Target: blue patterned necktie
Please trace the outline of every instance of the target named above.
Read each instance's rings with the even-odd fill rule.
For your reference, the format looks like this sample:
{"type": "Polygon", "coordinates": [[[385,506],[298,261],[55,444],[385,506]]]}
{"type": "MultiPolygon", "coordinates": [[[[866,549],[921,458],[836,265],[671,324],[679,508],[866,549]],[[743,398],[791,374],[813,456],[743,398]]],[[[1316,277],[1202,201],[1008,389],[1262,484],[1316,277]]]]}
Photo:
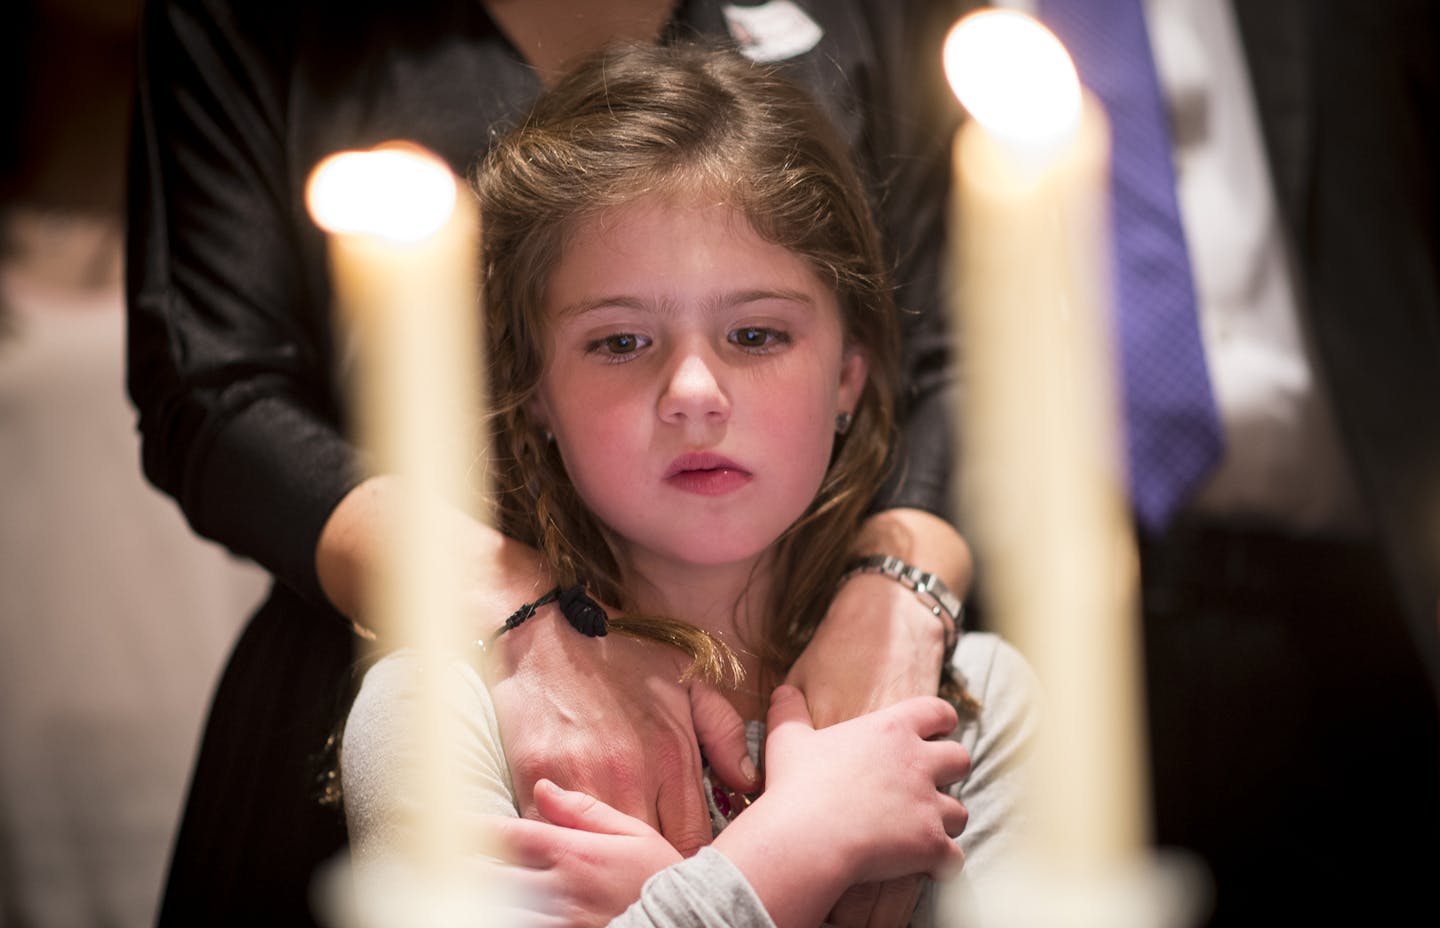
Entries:
{"type": "Polygon", "coordinates": [[[1131,498],[1143,527],[1159,531],[1219,459],[1224,441],[1206,366],[1187,252],[1176,199],[1174,170],[1166,114],[1139,0],[1039,0],[1041,18],[1069,49],[1082,81],[1104,104],[1112,129],[1111,191],[1115,294],[1117,301],[1131,498]]]}

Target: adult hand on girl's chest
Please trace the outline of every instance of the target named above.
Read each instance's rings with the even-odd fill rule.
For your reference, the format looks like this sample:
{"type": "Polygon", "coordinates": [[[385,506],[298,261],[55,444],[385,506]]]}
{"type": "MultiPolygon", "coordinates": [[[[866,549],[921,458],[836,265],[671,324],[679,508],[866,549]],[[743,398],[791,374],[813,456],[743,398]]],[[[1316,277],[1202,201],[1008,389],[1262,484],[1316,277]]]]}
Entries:
{"type": "Polygon", "coordinates": [[[689,856],[712,839],[710,819],[701,790],[701,740],[713,770],[737,789],[754,788],[740,774],[741,758],[748,757],[742,722],[719,694],[703,685],[677,683],[687,659],[677,651],[618,635],[590,639],[576,633],[554,609],[544,610],[500,639],[490,685],[521,814],[535,818],[534,785],[541,778],[597,798],[614,808],[657,829],[682,855],[689,856]]]}

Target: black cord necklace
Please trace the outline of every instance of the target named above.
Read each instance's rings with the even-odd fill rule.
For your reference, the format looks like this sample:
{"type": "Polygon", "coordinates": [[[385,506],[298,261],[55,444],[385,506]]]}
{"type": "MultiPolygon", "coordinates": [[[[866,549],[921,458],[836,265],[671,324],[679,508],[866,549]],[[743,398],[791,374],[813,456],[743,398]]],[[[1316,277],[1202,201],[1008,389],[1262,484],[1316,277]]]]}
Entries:
{"type": "Polygon", "coordinates": [[[583,583],[568,588],[556,587],[533,602],[524,604],[508,617],[502,626],[496,633],[496,637],[508,630],[515,628],[532,616],[538,608],[556,601],[562,613],[575,630],[589,637],[605,637],[608,631],[608,616],[603,607],[587,595],[583,583]]]}

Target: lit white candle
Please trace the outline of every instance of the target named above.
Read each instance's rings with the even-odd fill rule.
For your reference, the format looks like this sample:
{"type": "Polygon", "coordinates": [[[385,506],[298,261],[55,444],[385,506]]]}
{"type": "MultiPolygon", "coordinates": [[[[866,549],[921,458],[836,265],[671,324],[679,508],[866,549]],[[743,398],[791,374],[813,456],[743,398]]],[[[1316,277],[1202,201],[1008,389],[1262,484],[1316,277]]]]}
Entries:
{"type": "Polygon", "coordinates": [[[461,565],[445,539],[456,508],[475,514],[484,471],[477,473],[481,401],[477,227],[476,209],[443,162],[416,148],[391,147],[334,155],[315,168],[307,197],[315,221],[328,232],[338,327],[354,350],[351,385],[359,444],[369,454],[375,473],[397,476],[406,495],[385,533],[382,561],[368,591],[365,617],[387,640],[414,649],[423,665],[413,723],[419,759],[406,793],[415,799],[414,818],[403,830],[414,843],[400,850],[400,869],[412,883],[387,901],[401,921],[367,918],[366,924],[448,925],[473,924],[474,915],[450,904],[464,845],[475,836],[462,834],[457,818],[459,786],[452,713],[442,688],[444,664],[462,639],[461,565]]]}
{"type": "Polygon", "coordinates": [[[1137,856],[1146,840],[1148,801],[1143,777],[1134,544],[1124,493],[1108,308],[1105,203],[1109,131],[1099,105],[1082,93],[1073,65],[1060,43],[1033,19],[1014,12],[990,11],[965,18],[946,39],[945,64],[953,89],[972,116],[956,136],[952,303],[964,397],[962,492],[997,626],[1031,658],[1047,694],[1033,809],[1035,851],[1049,868],[1102,870],[1137,856]]]}

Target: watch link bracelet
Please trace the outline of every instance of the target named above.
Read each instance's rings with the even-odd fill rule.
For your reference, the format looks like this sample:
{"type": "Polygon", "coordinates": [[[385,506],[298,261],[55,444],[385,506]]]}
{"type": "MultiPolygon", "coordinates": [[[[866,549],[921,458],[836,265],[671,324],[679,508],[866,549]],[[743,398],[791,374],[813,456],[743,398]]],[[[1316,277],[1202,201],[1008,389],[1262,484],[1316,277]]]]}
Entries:
{"type": "Polygon", "coordinates": [[[955,650],[963,620],[964,605],[962,600],[952,592],[940,578],[892,556],[872,555],[857,559],[849,564],[841,576],[841,583],[859,574],[879,574],[889,577],[915,593],[917,597],[945,625],[944,648],[945,661],[947,665],[955,650]]]}

